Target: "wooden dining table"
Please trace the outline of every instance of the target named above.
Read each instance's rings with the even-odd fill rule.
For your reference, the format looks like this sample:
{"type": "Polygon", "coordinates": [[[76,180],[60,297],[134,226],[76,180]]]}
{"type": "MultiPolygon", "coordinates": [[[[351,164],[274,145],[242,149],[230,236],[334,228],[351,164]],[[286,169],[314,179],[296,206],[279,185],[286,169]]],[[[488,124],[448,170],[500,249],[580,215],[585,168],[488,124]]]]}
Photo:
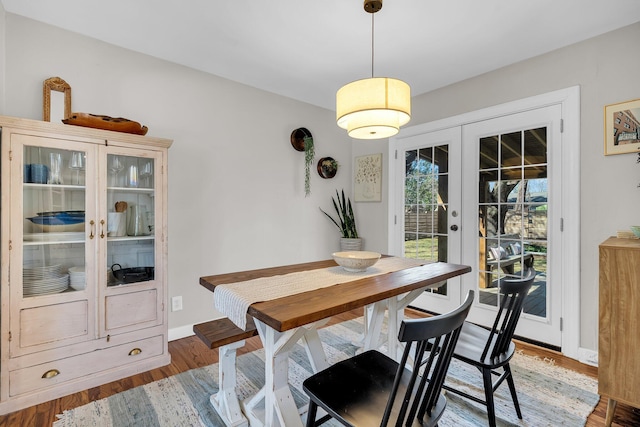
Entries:
{"type": "MultiPolygon", "coordinates": [[[[398,329],[403,318],[404,308],[428,288],[438,287],[448,279],[470,272],[470,266],[439,262],[435,262],[351,281],[269,300],[252,303],[246,312],[254,318],[265,353],[265,385],[258,393],[242,402],[242,408],[251,426],[301,427],[303,423],[300,412],[293,399],[288,381],[289,355],[295,343],[302,340],[314,372],[320,371],[328,366],[317,329],[325,325],[332,316],[352,310],[367,307],[369,316],[365,323],[365,334],[362,345],[364,350],[377,347],[380,343],[378,338],[385,312],[389,313],[386,340],[388,354],[395,359],[401,350],[397,338],[398,329]]],[[[200,284],[215,294],[216,287],[227,284],[244,282],[256,279],[336,267],[334,260],[320,261],[200,277],[200,284]]],[[[227,389],[227,395],[236,392],[227,389]]]]}

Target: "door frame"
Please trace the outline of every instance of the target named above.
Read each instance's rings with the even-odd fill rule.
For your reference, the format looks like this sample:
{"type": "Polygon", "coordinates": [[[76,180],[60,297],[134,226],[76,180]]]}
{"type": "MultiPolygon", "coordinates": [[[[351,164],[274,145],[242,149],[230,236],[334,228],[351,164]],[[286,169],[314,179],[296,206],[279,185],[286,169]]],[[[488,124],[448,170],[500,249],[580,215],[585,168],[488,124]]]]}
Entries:
{"type": "MultiPolygon", "coordinates": [[[[559,256],[563,267],[559,279],[562,284],[561,321],[561,351],[566,356],[575,359],[579,359],[580,329],[580,86],[571,87],[462,114],[402,129],[398,135],[389,139],[388,167],[390,179],[397,176],[395,156],[399,140],[421,134],[500,117],[512,114],[559,104],[561,108],[562,126],[561,132],[562,182],[563,192],[561,196],[560,211],[563,225],[560,236],[562,250],[559,256]]],[[[402,195],[395,194],[396,183],[390,182],[388,186],[388,216],[389,220],[388,233],[388,253],[395,255],[401,254],[401,248],[397,247],[395,236],[398,231],[398,223],[397,218],[403,205],[402,195]]]]}

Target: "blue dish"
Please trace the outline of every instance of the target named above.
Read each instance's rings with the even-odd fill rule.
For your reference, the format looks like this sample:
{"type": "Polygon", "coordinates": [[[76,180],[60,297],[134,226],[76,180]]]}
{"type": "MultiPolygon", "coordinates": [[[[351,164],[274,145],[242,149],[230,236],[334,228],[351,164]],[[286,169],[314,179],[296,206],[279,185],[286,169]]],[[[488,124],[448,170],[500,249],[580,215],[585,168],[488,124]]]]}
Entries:
{"type": "Polygon", "coordinates": [[[79,210],[71,210],[69,211],[59,211],[41,212],[37,213],[38,216],[55,217],[80,217],[84,218],[85,214],[85,211],[79,210]]]}
{"type": "Polygon", "coordinates": [[[32,223],[40,225],[70,225],[84,223],[85,219],[83,214],[81,215],[55,215],[45,216],[45,215],[33,217],[28,218],[32,223]]]}

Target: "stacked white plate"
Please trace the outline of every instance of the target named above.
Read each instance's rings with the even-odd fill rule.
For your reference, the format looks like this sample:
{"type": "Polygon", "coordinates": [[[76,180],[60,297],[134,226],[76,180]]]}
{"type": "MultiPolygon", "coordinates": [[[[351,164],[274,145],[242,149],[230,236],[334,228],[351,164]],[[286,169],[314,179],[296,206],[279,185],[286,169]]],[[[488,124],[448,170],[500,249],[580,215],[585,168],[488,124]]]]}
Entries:
{"type": "Polygon", "coordinates": [[[65,290],[69,287],[69,275],[62,272],[62,265],[56,265],[43,266],[29,265],[23,267],[23,292],[24,296],[29,296],[51,294],[59,293],[65,290]]]}
{"type": "Polygon", "coordinates": [[[81,290],[85,289],[86,285],[85,274],[85,267],[69,267],[70,284],[71,288],[77,290],[81,290]]]}

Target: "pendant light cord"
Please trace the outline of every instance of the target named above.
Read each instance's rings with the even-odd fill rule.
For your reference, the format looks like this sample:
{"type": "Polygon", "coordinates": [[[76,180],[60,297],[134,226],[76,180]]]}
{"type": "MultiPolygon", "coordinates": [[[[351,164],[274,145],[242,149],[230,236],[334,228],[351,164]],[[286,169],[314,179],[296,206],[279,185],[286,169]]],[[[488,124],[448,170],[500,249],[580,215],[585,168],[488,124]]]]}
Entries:
{"type": "Polygon", "coordinates": [[[373,79],[374,75],[374,13],[371,13],[372,22],[371,39],[371,76],[373,79]]]}

